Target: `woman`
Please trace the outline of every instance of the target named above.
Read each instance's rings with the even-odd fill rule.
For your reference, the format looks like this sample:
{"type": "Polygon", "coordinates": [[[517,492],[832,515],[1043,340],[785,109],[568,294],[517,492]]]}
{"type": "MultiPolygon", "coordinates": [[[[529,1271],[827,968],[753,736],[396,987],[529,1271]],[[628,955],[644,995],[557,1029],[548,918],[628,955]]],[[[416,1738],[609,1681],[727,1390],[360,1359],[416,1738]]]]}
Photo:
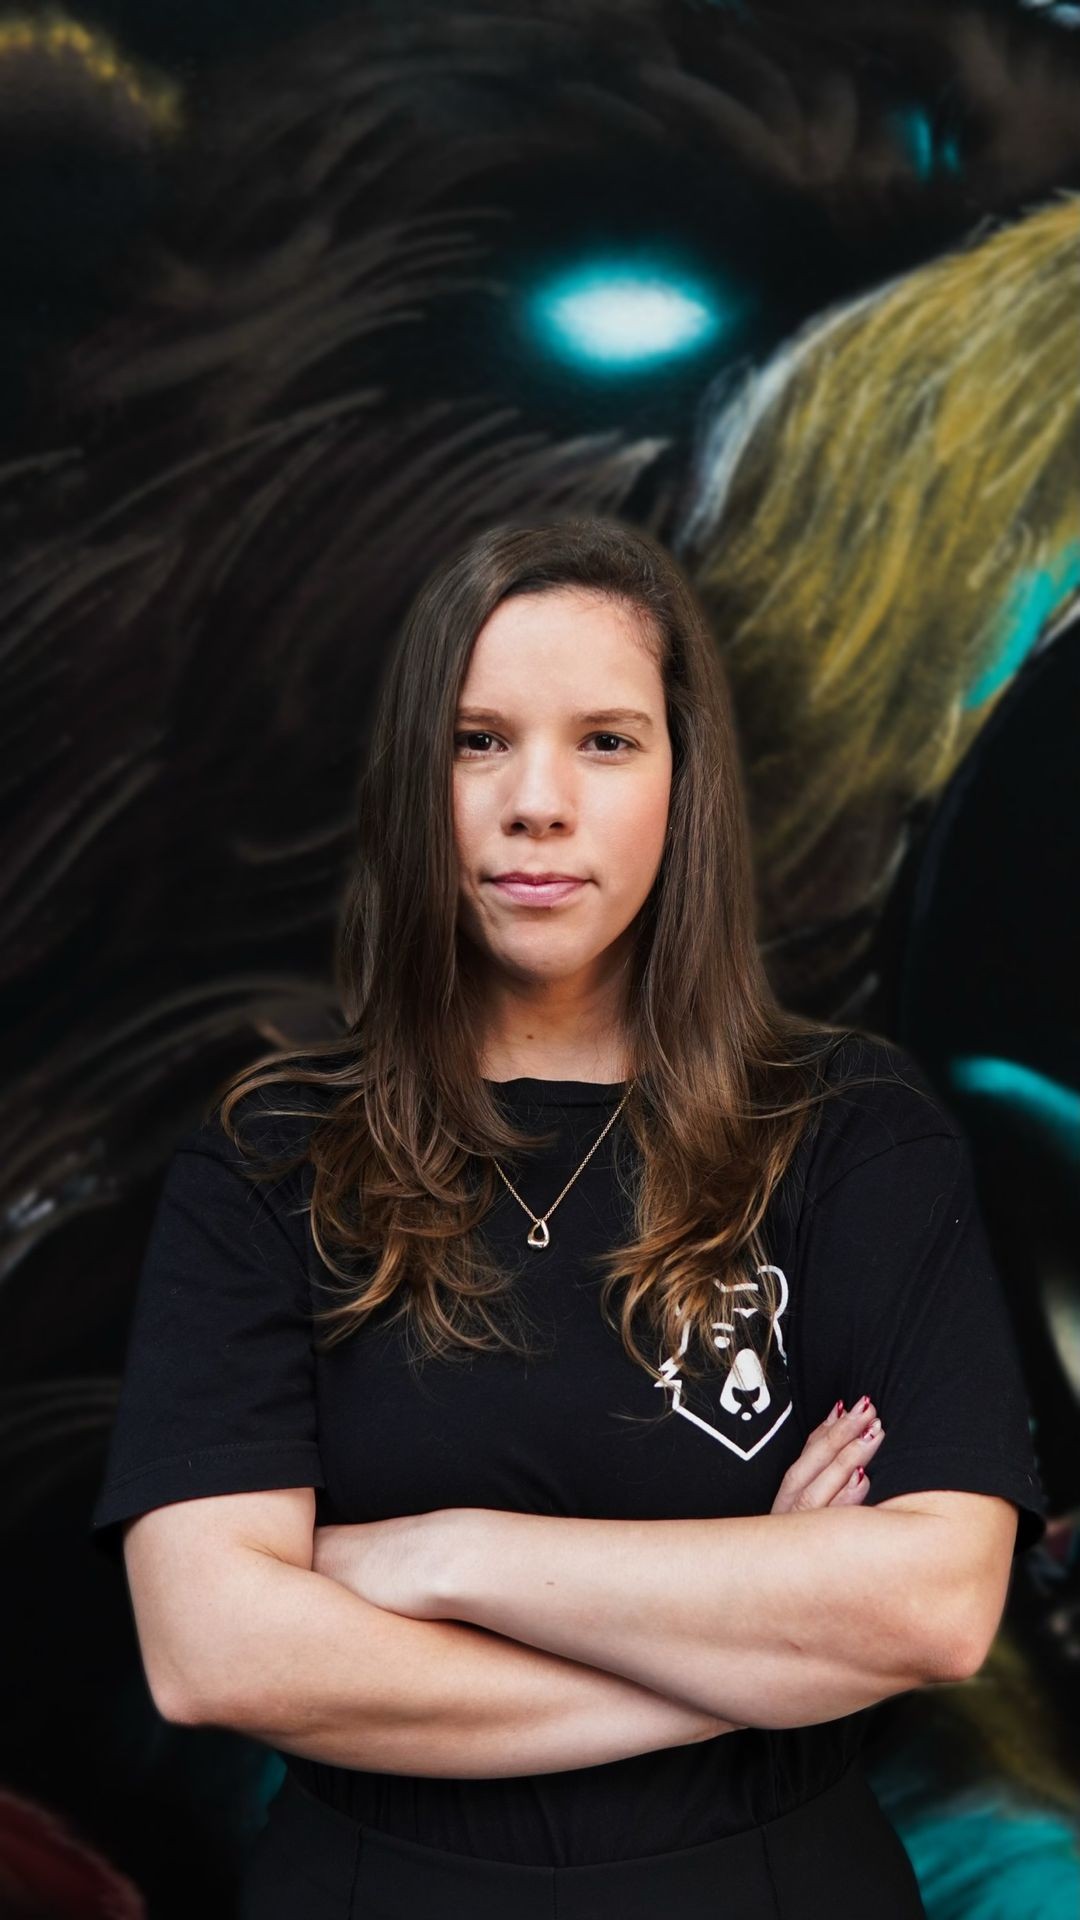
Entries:
{"type": "Polygon", "coordinates": [[[1044,1506],[1004,1301],[983,1237],[964,1140],[910,1059],[882,1039],[794,1017],[771,996],[755,942],[753,882],[735,728],[715,646],[683,576],[655,540],[615,522],[587,519],[492,528],[438,570],[417,595],[387,675],[360,791],[358,867],[345,903],[337,962],[346,1033],[248,1069],[173,1156],[143,1267],[118,1415],[93,1523],[109,1552],[123,1551],[150,1689],[167,1718],[234,1727],[280,1750],[289,1769],[245,1874],[241,1913],[399,1917],[757,1915],[806,1920],[859,1893],[880,1920],[923,1913],[908,1857],[858,1767],[860,1715],[889,1694],[976,1671],[998,1627],[1014,1552],[1042,1535],[1044,1506]]]}

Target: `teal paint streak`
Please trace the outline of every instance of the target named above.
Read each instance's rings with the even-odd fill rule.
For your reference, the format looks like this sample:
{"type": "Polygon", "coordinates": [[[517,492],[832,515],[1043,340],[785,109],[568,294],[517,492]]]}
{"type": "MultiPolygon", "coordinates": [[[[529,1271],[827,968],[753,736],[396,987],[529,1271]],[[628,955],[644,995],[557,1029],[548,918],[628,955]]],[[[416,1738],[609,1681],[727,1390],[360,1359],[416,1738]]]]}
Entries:
{"type": "Polygon", "coordinates": [[[887,116],[887,123],[913,169],[921,180],[929,179],[933,170],[933,140],[928,116],[924,108],[913,105],[896,109],[887,116]]]}
{"type": "Polygon", "coordinates": [[[887,1754],[876,1754],[865,1768],[872,1788],[910,1858],[930,1920],[1040,1920],[1075,1920],[1080,1892],[1080,1827],[1058,1808],[1033,1806],[1026,1788],[1004,1774],[956,1788],[926,1732],[909,1736],[887,1754]]]}
{"type": "Polygon", "coordinates": [[[1063,3],[1059,0],[1019,0],[1022,6],[1040,14],[1045,19],[1049,19],[1054,25],[1072,29],[1080,27],[1080,5],[1063,3]]]}
{"type": "Polygon", "coordinates": [[[928,110],[920,104],[912,103],[893,109],[886,117],[886,123],[917,177],[925,182],[942,173],[960,173],[962,166],[962,157],[956,132],[936,133],[928,110]]]}
{"type": "Polygon", "coordinates": [[[975,707],[994,694],[1016,673],[1060,603],[1080,585],[1080,539],[1068,541],[1046,567],[1027,569],[1013,582],[1000,617],[1001,650],[998,656],[966,694],[964,704],[968,708],[975,707]]]}
{"type": "Polygon", "coordinates": [[[957,1057],[948,1064],[949,1081],[961,1092],[993,1100],[1033,1120],[1070,1159],[1080,1163],[1080,1092],[1018,1062],[999,1057],[970,1055],[957,1057]]]}
{"type": "Polygon", "coordinates": [[[274,1752],[267,1756],[260,1773],[257,1797],[260,1805],[265,1809],[281,1788],[287,1773],[287,1764],[280,1754],[274,1752]]]}
{"type": "Polygon", "coordinates": [[[1074,1920],[1080,1898],[1080,1834],[1061,1814],[1018,1811],[998,1792],[987,1795],[983,1805],[942,1804],[939,1813],[918,1817],[898,1830],[916,1874],[927,1911],[936,1920],[1004,1920],[1004,1916],[1038,1915],[1040,1920],[1074,1920]]]}

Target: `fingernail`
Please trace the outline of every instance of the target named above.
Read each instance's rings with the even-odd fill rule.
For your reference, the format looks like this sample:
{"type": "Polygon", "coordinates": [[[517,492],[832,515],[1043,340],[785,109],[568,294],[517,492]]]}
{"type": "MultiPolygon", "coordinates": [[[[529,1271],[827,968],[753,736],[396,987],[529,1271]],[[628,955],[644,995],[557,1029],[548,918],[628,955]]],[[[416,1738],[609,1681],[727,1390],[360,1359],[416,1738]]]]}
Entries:
{"type": "Polygon", "coordinates": [[[844,1403],[840,1398],[837,1402],[833,1410],[833,1418],[838,1419],[844,1413],[844,1403]]]}
{"type": "Polygon", "coordinates": [[[860,1411],[864,1411],[868,1409],[871,1403],[870,1396],[864,1395],[857,1410],[860,1411]]]}
{"type": "Polygon", "coordinates": [[[852,1475],[849,1484],[858,1486],[864,1477],[864,1470],[860,1465],[852,1475]]]}

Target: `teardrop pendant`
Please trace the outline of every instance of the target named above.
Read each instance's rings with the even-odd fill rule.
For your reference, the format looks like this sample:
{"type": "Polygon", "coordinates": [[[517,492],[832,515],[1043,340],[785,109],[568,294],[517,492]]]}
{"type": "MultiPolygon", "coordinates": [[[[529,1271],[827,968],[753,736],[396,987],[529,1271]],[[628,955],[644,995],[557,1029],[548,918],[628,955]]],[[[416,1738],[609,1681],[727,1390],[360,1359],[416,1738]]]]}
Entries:
{"type": "Polygon", "coordinates": [[[540,1220],[535,1223],[527,1236],[527,1244],[535,1248],[544,1248],[548,1246],[550,1237],[546,1221],[540,1220]],[[543,1236],[537,1239],[537,1235],[543,1236]]]}

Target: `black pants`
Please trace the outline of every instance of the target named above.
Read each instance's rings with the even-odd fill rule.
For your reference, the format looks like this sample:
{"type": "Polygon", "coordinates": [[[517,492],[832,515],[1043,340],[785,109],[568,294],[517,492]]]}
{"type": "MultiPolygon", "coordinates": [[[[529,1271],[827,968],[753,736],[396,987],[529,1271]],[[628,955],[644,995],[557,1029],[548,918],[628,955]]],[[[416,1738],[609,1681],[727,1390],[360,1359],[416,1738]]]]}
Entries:
{"type": "Polygon", "coordinates": [[[905,1849],[856,1761],[833,1786],[774,1821],[688,1849],[575,1868],[519,1865],[446,1851],[391,1836],[354,1820],[315,1798],[288,1775],[253,1846],[239,1895],[238,1920],[654,1920],[667,1913],[681,1920],[837,1920],[842,1912],[872,1916],[872,1920],[927,1920],[917,1882],[905,1849]]]}

